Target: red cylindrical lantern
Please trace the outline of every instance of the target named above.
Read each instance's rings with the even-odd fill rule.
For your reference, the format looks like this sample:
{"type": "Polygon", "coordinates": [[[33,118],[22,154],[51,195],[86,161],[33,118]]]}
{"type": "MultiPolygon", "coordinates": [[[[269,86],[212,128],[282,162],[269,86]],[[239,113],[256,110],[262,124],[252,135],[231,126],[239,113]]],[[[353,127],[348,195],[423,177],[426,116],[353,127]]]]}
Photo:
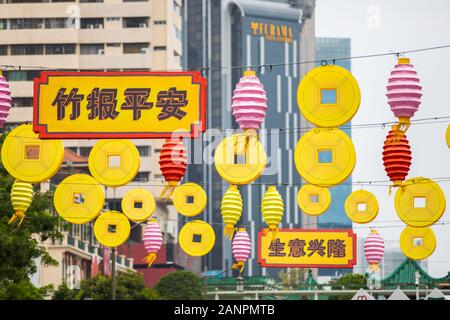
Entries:
{"type": "Polygon", "coordinates": [[[186,170],[187,160],[186,151],[182,140],[178,139],[166,139],[165,143],[163,144],[160,156],[159,162],[161,171],[163,176],[168,183],[164,188],[161,193],[161,197],[165,196],[167,199],[171,196],[175,188],[184,176],[186,170]]]}
{"type": "Polygon", "coordinates": [[[397,126],[393,126],[392,130],[388,134],[384,143],[383,150],[383,163],[387,174],[394,186],[400,186],[405,179],[409,172],[411,161],[412,160],[410,146],[405,134],[397,126]]]}

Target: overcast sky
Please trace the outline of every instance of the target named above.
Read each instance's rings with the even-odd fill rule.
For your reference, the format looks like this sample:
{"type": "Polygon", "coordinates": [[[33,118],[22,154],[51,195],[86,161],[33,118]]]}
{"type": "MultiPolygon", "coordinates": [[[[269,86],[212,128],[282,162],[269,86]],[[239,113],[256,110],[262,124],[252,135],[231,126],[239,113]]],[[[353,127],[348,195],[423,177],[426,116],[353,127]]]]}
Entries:
{"type": "MultiPolygon", "coordinates": [[[[415,0],[317,0],[316,13],[316,35],[320,37],[350,37],[352,44],[352,56],[413,49],[450,44],[450,0],[440,0],[421,1],[415,0]]],[[[394,121],[395,119],[385,98],[387,78],[395,63],[394,57],[388,56],[379,58],[352,60],[352,70],[359,83],[362,96],[361,106],[357,114],[353,119],[354,124],[394,121]]],[[[448,93],[450,89],[450,48],[440,50],[410,54],[411,62],[420,76],[423,89],[422,103],[414,119],[431,117],[450,116],[448,93]]],[[[413,159],[408,178],[420,176],[429,178],[450,176],[450,151],[445,142],[445,133],[448,123],[411,126],[407,133],[411,146],[413,159]]],[[[381,155],[383,143],[389,128],[354,129],[352,135],[357,154],[357,162],[353,175],[354,181],[363,180],[387,180],[382,161],[381,155]]],[[[393,202],[394,192],[389,198],[387,187],[364,187],[376,195],[380,204],[380,211],[376,220],[370,226],[387,225],[392,227],[378,229],[385,239],[398,240],[404,226],[396,215],[393,202]]],[[[433,277],[445,276],[450,269],[450,224],[432,227],[437,237],[437,247],[434,253],[429,259],[429,271],[433,277]]],[[[440,185],[448,199],[450,199],[450,182],[441,182],[440,185]]],[[[358,236],[366,236],[370,229],[360,229],[361,225],[354,224],[358,236]]],[[[450,222],[449,208],[439,220],[450,222]]]]}

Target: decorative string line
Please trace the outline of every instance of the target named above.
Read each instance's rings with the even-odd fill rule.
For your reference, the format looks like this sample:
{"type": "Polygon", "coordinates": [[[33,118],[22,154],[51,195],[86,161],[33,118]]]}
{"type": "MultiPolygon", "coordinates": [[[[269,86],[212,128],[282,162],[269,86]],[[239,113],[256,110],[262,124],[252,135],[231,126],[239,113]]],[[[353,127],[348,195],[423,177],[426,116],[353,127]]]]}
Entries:
{"type": "MultiPolygon", "coordinates": [[[[395,52],[381,53],[344,57],[331,58],[331,59],[297,61],[268,63],[264,64],[248,65],[222,66],[206,66],[199,70],[207,76],[208,71],[214,70],[233,69],[251,69],[260,71],[264,68],[269,71],[271,71],[273,67],[280,67],[294,65],[311,64],[315,64],[319,63],[323,65],[334,64],[338,61],[374,58],[388,56],[394,56],[399,57],[406,54],[417,53],[421,52],[438,50],[450,48],[450,44],[444,45],[395,52]]],[[[0,69],[4,70],[8,69],[17,70],[27,69],[50,70],[74,71],[74,68],[60,67],[38,66],[16,65],[0,65],[0,69]]],[[[173,68],[175,69],[155,70],[151,70],[154,72],[177,71],[196,71],[182,68],[173,68]]]]}

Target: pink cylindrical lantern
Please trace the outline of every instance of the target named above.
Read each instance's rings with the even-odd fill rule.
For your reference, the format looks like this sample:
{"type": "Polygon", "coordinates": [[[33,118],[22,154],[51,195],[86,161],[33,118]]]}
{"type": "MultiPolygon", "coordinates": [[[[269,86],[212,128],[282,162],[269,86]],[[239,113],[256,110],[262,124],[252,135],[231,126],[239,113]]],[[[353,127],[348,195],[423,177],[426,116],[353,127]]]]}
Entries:
{"type": "Polygon", "coordinates": [[[148,254],[143,261],[147,261],[149,268],[155,260],[157,252],[160,250],[163,240],[162,233],[160,228],[155,219],[151,219],[146,226],[143,233],[143,240],[144,246],[148,254]]]}
{"type": "Polygon", "coordinates": [[[267,101],[266,92],[255,71],[248,70],[245,71],[243,76],[237,84],[232,96],[232,112],[240,128],[246,131],[250,130],[254,131],[259,129],[265,117],[267,108],[267,101]]]}
{"type": "Polygon", "coordinates": [[[383,257],[384,253],[384,241],[382,237],[376,230],[372,230],[368,237],[365,239],[364,246],[364,254],[367,260],[370,265],[371,269],[376,270],[378,269],[378,265],[381,261],[383,257]]]}
{"type": "Polygon", "coordinates": [[[239,269],[241,273],[244,268],[245,262],[250,257],[251,251],[251,242],[250,237],[245,228],[239,228],[234,237],[232,243],[232,250],[233,256],[238,263],[233,264],[232,269],[239,269]]]}
{"type": "Polygon", "coordinates": [[[6,121],[10,111],[12,98],[11,100],[11,92],[8,83],[7,83],[5,78],[0,71],[0,128],[3,128],[3,126],[6,121]]]}
{"type": "Polygon", "coordinates": [[[399,123],[407,128],[409,127],[410,119],[418,109],[421,102],[422,91],[422,87],[420,84],[420,80],[409,58],[400,58],[392,73],[388,80],[387,91],[388,102],[395,116],[399,119],[399,123]]]}

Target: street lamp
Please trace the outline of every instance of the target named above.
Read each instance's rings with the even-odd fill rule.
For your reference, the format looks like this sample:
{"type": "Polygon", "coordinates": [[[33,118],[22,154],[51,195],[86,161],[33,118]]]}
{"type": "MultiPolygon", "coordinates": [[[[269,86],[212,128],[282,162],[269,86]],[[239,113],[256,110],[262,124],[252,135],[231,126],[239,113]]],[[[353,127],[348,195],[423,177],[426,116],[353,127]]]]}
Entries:
{"type": "Polygon", "coordinates": [[[420,274],[417,270],[415,273],[415,278],[416,294],[416,300],[419,300],[419,284],[420,274]]]}
{"type": "Polygon", "coordinates": [[[236,291],[239,292],[243,292],[244,290],[244,279],[239,272],[239,276],[236,279],[236,291]]]}

